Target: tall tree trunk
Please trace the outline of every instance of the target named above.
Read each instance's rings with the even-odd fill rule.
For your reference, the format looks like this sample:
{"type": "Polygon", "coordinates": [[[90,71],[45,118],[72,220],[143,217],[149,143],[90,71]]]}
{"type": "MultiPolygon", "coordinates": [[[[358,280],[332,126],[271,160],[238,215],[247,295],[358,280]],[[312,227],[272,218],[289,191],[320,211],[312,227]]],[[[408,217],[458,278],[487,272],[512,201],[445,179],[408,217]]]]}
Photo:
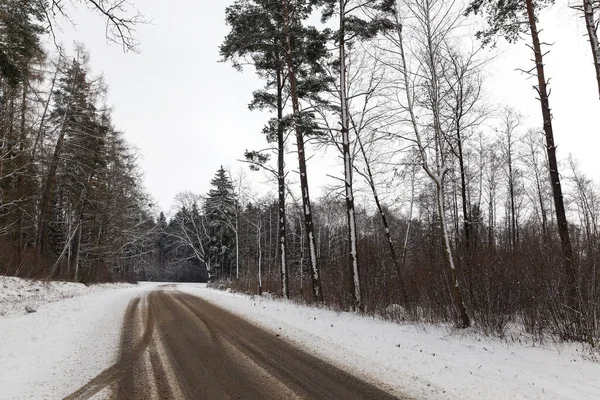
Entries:
{"type": "Polygon", "coordinates": [[[410,237],[410,233],[412,224],[414,206],[415,190],[415,172],[414,168],[411,174],[411,195],[408,218],[407,226],[403,243],[402,256],[400,265],[402,269],[405,266],[408,252],[408,245],[410,237]]]}
{"type": "MultiPolygon", "coordinates": [[[[24,164],[19,167],[26,167],[27,162],[25,157],[26,125],[27,101],[28,86],[29,88],[28,72],[23,82],[22,97],[21,107],[20,126],[19,149],[18,159],[24,164]]],[[[22,206],[20,207],[18,224],[19,228],[19,232],[17,260],[17,265],[21,265],[24,248],[24,224],[25,212],[22,206]]],[[[24,200],[25,195],[23,185],[23,178],[22,174],[18,174],[16,187],[20,192],[20,199],[24,200]]]]}
{"type": "Polygon", "coordinates": [[[594,65],[596,73],[596,78],[598,86],[599,98],[600,96],[600,45],[597,31],[597,27],[596,22],[594,16],[594,9],[592,4],[592,0],[583,0],[583,9],[584,17],[589,38],[591,47],[594,65]]]}
{"type": "Polygon", "coordinates": [[[509,186],[510,216],[510,231],[511,249],[514,250],[517,245],[517,233],[516,210],[515,198],[514,181],[514,177],[512,161],[512,138],[510,135],[508,138],[508,182],[509,186]]]}
{"type": "MultiPolygon", "coordinates": [[[[408,296],[402,273],[402,268],[398,259],[396,251],[387,219],[387,217],[383,209],[375,184],[369,160],[368,160],[360,135],[356,135],[361,152],[365,162],[367,175],[366,178],[372,192],[374,200],[381,218],[390,252],[396,271],[398,282],[400,286],[401,295],[405,304],[408,304],[408,296]]],[[[409,218],[408,229],[410,229],[410,220],[412,214],[409,218]]],[[[411,205],[411,215],[412,213],[412,203],[411,205]]]]}
{"type": "Polygon", "coordinates": [[[283,121],[283,83],[281,67],[278,65],[276,74],[277,76],[277,111],[278,125],[277,130],[278,152],[278,234],[280,263],[281,283],[282,298],[289,299],[289,279],[287,265],[287,250],[286,227],[285,185],[285,143],[283,121]]]}
{"type": "MultiPolygon", "coordinates": [[[[88,188],[92,179],[92,173],[88,177],[87,183],[84,187],[80,196],[79,203],[80,211],[79,209],[77,239],[73,251],[74,281],[78,283],[79,275],[80,254],[81,248],[81,244],[83,224],[85,205],[87,201],[88,192],[88,188]]],[[[100,236],[99,232],[98,239],[100,236]]]]}
{"type": "Polygon", "coordinates": [[[447,168],[444,163],[442,146],[443,140],[440,126],[439,95],[438,78],[437,74],[431,22],[430,10],[427,6],[423,17],[427,40],[427,62],[430,68],[431,102],[433,118],[434,142],[436,153],[436,168],[434,172],[428,162],[426,150],[421,139],[420,129],[414,110],[414,101],[412,94],[404,47],[403,34],[403,26],[396,11],[396,31],[400,53],[403,75],[405,93],[407,101],[407,107],[421,158],[423,169],[436,185],[436,196],[441,228],[443,237],[444,258],[450,271],[452,282],[452,298],[460,320],[461,327],[465,328],[470,326],[470,320],[466,311],[454,263],[445,214],[444,193],[444,181],[447,168]]]}
{"type": "MultiPolygon", "coordinates": [[[[46,230],[48,214],[50,206],[52,188],[53,188],[59,160],[62,150],[66,133],[66,121],[70,112],[71,100],[69,97],[64,112],[58,131],[58,137],[47,175],[42,195],[38,220],[38,231],[36,243],[36,264],[38,268],[46,245],[46,230]]],[[[75,72],[69,93],[72,93],[77,79],[77,72],[75,72]]]]}
{"type": "Polygon", "coordinates": [[[311,272],[313,295],[313,300],[317,302],[323,302],[323,297],[320,279],[320,273],[316,253],[316,247],[313,224],[306,163],[305,146],[302,127],[299,120],[300,116],[300,107],[297,90],[297,86],[291,40],[289,0],[282,0],[282,6],[284,21],[284,29],[286,40],[286,60],[290,85],[290,89],[298,154],[300,179],[303,205],[303,212],[311,265],[311,272]]]}
{"type": "Polygon", "coordinates": [[[568,306],[572,311],[571,323],[575,325],[575,335],[581,335],[581,309],[578,301],[577,290],[577,280],[574,263],[574,255],[569,233],[568,224],[560,180],[556,155],[556,148],[553,135],[552,118],[550,108],[541,47],[537,26],[533,0],[526,0],[526,4],[534,54],[538,81],[538,91],[543,119],[543,128],[545,133],[551,184],[552,189],[563,258],[563,265],[567,279],[568,291],[568,306]]]}
{"type": "Polygon", "coordinates": [[[304,253],[305,255],[304,248],[304,239],[305,235],[304,235],[302,223],[300,215],[298,215],[298,224],[300,228],[300,236],[299,234],[300,242],[300,247],[299,245],[300,253],[299,257],[300,259],[300,297],[304,300],[304,253]]]}
{"type": "Polygon", "coordinates": [[[63,118],[63,120],[59,129],[59,134],[46,178],[40,206],[38,221],[38,232],[36,244],[36,261],[39,263],[41,256],[45,249],[46,241],[46,231],[47,221],[51,198],[51,192],[53,187],[58,166],[59,159],[62,152],[66,130],[64,126],[68,111],[68,105],[63,118]]]}
{"type": "Polygon", "coordinates": [[[472,281],[472,248],[471,221],[467,198],[467,192],[468,190],[466,182],[466,174],[463,154],[462,135],[460,127],[460,124],[457,124],[456,132],[457,136],[457,143],[459,167],[460,171],[461,193],[461,198],[463,218],[463,226],[465,241],[465,260],[468,283],[468,289],[471,300],[473,300],[472,281]]]}
{"type": "Polygon", "coordinates": [[[260,220],[261,216],[259,211],[258,215],[259,221],[258,221],[256,226],[257,230],[257,237],[258,259],[258,295],[261,296],[262,294],[262,258],[261,235],[261,230],[260,226],[261,222],[260,220]]]}
{"type": "MultiPolygon", "coordinates": [[[[59,67],[61,58],[59,58],[56,67],[55,72],[52,79],[51,84],[46,102],[44,103],[44,107],[36,136],[35,142],[32,148],[31,153],[31,162],[35,161],[36,153],[38,146],[41,142],[49,107],[59,71],[59,67]]],[[[60,53],[59,56],[63,56],[60,53]]]]}
{"type": "Polygon", "coordinates": [[[360,275],[358,259],[357,238],[355,210],[353,192],[353,162],[350,147],[349,114],[347,96],[345,40],[345,6],[346,0],[340,0],[339,5],[340,9],[339,34],[340,80],[341,130],[344,168],[344,179],[348,237],[349,249],[349,268],[351,272],[351,288],[353,297],[354,309],[358,311],[363,311],[363,304],[361,292],[360,275]]]}
{"type": "Polygon", "coordinates": [[[77,228],[78,229],[77,234],[77,239],[75,243],[74,256],[74,281],[77,282],[79,281],[79,276],[80,256],[80,252],[82,236],[82,227],[81,220],[80,218],[80,222],[77,228]]]}
{"type": "Polygon", "coordinates": [[[444,179],[444,172],[442,172],[436,181],[436,196],[443,242],[444,250],[444,259],[449,267],[451,278],[452,291],[456,308],[460,318],[462,327],[465,328],[470,326],[470,320],[466,312],[463,299],[453,258],[452,250],[450,242],[445,213],[444,194],[444,187],[443,183],[444,179]]]}

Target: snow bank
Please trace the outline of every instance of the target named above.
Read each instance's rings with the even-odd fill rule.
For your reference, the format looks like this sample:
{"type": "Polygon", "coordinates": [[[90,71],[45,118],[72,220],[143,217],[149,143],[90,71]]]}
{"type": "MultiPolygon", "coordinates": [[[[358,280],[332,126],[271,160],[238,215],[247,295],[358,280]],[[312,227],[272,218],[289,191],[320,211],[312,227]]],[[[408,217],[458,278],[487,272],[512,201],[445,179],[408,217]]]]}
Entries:
{"type": "Polygon", "coordinates": [[[585,360],[578,345],[560,344],[542,347],[512,343],[451,330],[443,327],[423,327],[397,324],[372,318],[297,305],[293,303],[218,291],[195,285],[179,285],[180,289],[203,298],[244,317],[345,369],[399,393],[405,393],[419,398],[450,399],[598,399],[600,395],[600,364],[585,360]]]}
{"type": "MultiPolygon", "coordinates": [[[[88,288],[73,284],[48,284],[29,282],[23,288],[22,301],[15,301],[17,311],[26,304],[35,304],[38,309],[36,313],[25,315],[0,318],[0,399],[53,399],[62,398],[86,383],[117,360],[120,340],[120,333],[125,310],[131,299],[151,287],[146,285],[125,287],[114,291],[114,285],[105,285],[88,288]],[[57,299],[63,296],[78,296],[49,304],[48,299],[57,299]]],[[[3,299],[14,298],[14,293],[7,295],[3,293],[3,299]]],[[[7,284],[13,292],[18,287],[7,284]]]]}
{"type": "Polygon", "coordinates": [[[134,285],[121,283],[117,284],[100,284],[89,286],[79,283],[67,282],[49,281],[27,280],[14,277],[0,276],[0,317],[28,314],[26,310],[35,311],[42,305],[60,300],[111,289],[120,289],[133,286],[134,285]]]}

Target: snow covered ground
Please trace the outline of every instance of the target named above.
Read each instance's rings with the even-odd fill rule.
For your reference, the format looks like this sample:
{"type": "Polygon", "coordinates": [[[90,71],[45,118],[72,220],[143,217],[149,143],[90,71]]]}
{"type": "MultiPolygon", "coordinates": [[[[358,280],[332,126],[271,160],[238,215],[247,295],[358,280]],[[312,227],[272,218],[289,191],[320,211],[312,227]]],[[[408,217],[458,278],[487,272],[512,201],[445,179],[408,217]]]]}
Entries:
{"type": "Polygon", "coordinates": [[[117,360],[121,327],[125,309],[131,299],[150,287],[142,285],[101,285],[89,287],[77,284],[28,282],[13,278],[2,277],[0,284],[0,309],[13,316],[0,317],[0,399],[56,399],[64,397],[84,384],[117,360]],[[23,315],[25,305],[35,308],[37,312],[23,315]]]}
{"type": "MultiPolygon", "coordinates": [[[[321,357],[389,390],[429,399],[600,399],[600,364],[585,359],[579,345],[566,344],[543,347],[506,342],[479,336],[473,333],[456,332],[443,327],[423,327],[396,324],[368,317],[297,305],[290,302],[230,293],[209,289],[202,285],[176,285],[181,290],[197,295],[242,316],[321,357]]],[[[19,282],[3,280],[0,289],[3,309],[12,316],[0,317],[0,399],[52,399],[61,398],[77,389],[117,360],[121,327],[126,307],[132,298],[152,288],[153,284],[142,284],[135,286],[80,288],[49,290],[47,299],[36,283],[18,289],[19,282]],[[38,312],[22,315],[25,304],[33,304],[38,312]],[[76,296],[49,303],[48,299],[56,300],[62,296],[76,296]],[[23,298],[36,298],[34,304],[23,298]],[[9,295],[13,305],[9,307],[9,295]]]]}
{"type": "Polygon", "coordinates": [[[127,284],[101,284],[89,286],[79,283],[68,282],[29,280],[14,277],[0,276],[0,318],[5,316],[22,315],[27,313],[26,308],[32,311],[36,310],[42,305],[63,299],[104,291],[108,289],[116,289],[130,287],[133,285],[127,284]]]}
{"type": "Polygon", "coordinates": [[[252,321],[340,366],[348,368],[362,377],[377,382],[383,387],[413,395],[418,398],[451,399],[600,399],[600,364],[584,359],[581,346],[572,344],[557,344],[544,347],[511,343],[474,334],[452,331],[444,327],[419,327],[412,325],[401,325],[372,318],[297,305],[289,302],[224,292],[191,285],[180,285],[181,289],[217,304],[252,321]]]}

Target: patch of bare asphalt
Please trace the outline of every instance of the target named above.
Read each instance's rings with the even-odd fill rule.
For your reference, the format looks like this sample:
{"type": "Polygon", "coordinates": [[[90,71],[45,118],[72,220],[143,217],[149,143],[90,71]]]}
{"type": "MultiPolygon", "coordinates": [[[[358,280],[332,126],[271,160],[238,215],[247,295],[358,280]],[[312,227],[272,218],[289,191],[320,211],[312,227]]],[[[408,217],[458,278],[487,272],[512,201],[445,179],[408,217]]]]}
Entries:
{"type": "Polygon", "coordinates": [[[120,357],[116,364],[105,370],[65,399],[70,400],[88,399],[105,388],[111,388],[112,398],[121,400],[179,399],[208,400],[233,399],[265,400],[274,399],[338,399],[343,400],[376,399],[386,400],[398,398],[290,344],[241,318],[195,296],[167,288],[155,290],[133,300],[127,309],[122,334],[120,357]]]}

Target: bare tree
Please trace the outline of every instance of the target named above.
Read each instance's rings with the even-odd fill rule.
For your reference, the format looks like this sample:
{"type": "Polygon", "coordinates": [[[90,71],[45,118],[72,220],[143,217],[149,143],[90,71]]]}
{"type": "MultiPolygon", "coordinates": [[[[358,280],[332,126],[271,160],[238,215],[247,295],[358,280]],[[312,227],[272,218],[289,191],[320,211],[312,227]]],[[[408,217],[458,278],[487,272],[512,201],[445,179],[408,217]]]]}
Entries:
{"type": "Polygon", "coordinates": [[[520,115],[514,110],[509,108],[505,108],[501,118],[500,141],[504,158],[504,162],[508,187],[508,196],[509,206],[508,208],[509,218],[510,245],[513,250],[517,247],[519,234],[518,229],[517,202],[516,204],[517,178],[518,174],[515,163],[518,156],[516,147],[520,139],[516,131],[520,124],[520,115]]]}
{"type": "Polygon", "coordinates": [[[208,272],[210,278],[212,272],[208,252],[205,246],[208,236],[204,217],[194,211],[199,209],[200,205],[203,200],[201,196],[190,192],[181,192],[176,195],[176,203],[178,207],[182,211],[177,220],[177,229],[168,231],[168,235],[176,242],[176,246],[183,247],[192,251],[193,256],[201,263],[206,265],[208,272]]]}
{"type": "Polygon", "coordinates": [[[534,186],[534,193],[535,201],[532,202],[537,205],[535,208],[538,212],[542,233],[542,240],[546,245],[548,241],[548,208],[546,204],[547,195],[549,190],[547,183],[548,182],[545,178],[548,173],[547,163],[544,157],[540,154],[543,150],[543,132],[531,128],[525,135],[526,156],[524,157],[525,163],[533,174],[532,178],[534,186]]]}
{"type": "MultiPolygon", "coordinates": [[[[451,126],[447,135],[447,141],[458,163],[460,179],[460,194],[462,210],[466,270],[469,280],[472,276],[473,240],[473,226],[476,222],[471,219],[471,206],[468,199],[470,194],[469,187],[467,165],[467,149],[470,133],[482,124],[487,117],[487,110],[482,104],[482,95],[483,79],[481,71],[487,60],[479,60],[478,50],[473,50],[466,52],[457,51],[452,45],[447,44],[445,51],[448,66],[442,72],[442,76],[448,91],[443,100],[447,115],[445,117],[451,121],[451,126]]],[[[459,230],[457,226],[456,230],[458,235],[459,230]]],[[[471,290],[471,281],[468,286],[471,290]]]]}
{"type": "Polygon", "coordinates": [[[533,87],[537,93],[540,103],[544,133],[546,138],[546,146],[556,217],[562,252],[562,262],[566,280],[567,291],[566,309],[570,315],[571,326],[565,334],[573,339],[582,337],[580,304],[578,292],[578,282],[573,247],[571,241],[557,158],[549,96],[548,82],[545,71],[544,57],[547,53],[543,51],[538,28],[538,15],[541,9],[552,1],[516,0],[477,0],[471,2],[466,13],[477,13],[485,9],[489,26],[483,31],[477,33],[478,37],[483,38],[484,44],[492,42],[496,36],[502,36],[511,41],[517,41],[523,33],[529,33],[531,41],[530,47],[534,56],[534,67],[525,73],[533,75],[537,78],[537,85],[533,87]]]}
{"type": "MultiPolygon", "coordinates": [[[[138,51],[138,42],[134,35],[136,26],[145,23],[145,20],[139,11],[135,10],[130,2],[122,0],[71,0],[74,2],[85,5],[105,19],[105,34],[108,41],[122,45],[124,51],[138,51]]],[[[50,32],[54,36],[54,26],[57,14],[64,17],[70,21],[67,11],[66,0],[51,0],[48,6],[44,8],[44,11],[50,32]]]]}
{"type": "Polygon", "coordinates": [[[438,215],[444,250],[444,258],[450,273],[453,303],[458,315],[460,327],[469,327],[471,322],[465,307],[449,237],[448,224],[446,217],[445,180],[450,167],[450,152],[445,133],[446,124],[443,120],[443,96],[446,90],[442,82],[445,59],[442,49],[455,26],[456,18],[453,8],[438,0],[415,0],[404,2],[405,10],[400,11],[397,2],[394,14],[395,29],[392,35],[388,36],[399,57],[399,64],[397,68],[403,81],[405,100],[404,107],[408,113],[415,144],[420,155],[422,168],[434,184],[438,215]],[[417,55],[418,73],[409,69],[406,52],[406,44],[403,33],[405,25],[400,15],[407,16],[409,15],[417,21],[412,33],[416,38],[414,42],[415,48],[411,48],[410,52],[417,55]],[[418,87],[422,96],[414,95],[418,87]],[[423,115],[416,115],[419,111],[423,115]]]}

